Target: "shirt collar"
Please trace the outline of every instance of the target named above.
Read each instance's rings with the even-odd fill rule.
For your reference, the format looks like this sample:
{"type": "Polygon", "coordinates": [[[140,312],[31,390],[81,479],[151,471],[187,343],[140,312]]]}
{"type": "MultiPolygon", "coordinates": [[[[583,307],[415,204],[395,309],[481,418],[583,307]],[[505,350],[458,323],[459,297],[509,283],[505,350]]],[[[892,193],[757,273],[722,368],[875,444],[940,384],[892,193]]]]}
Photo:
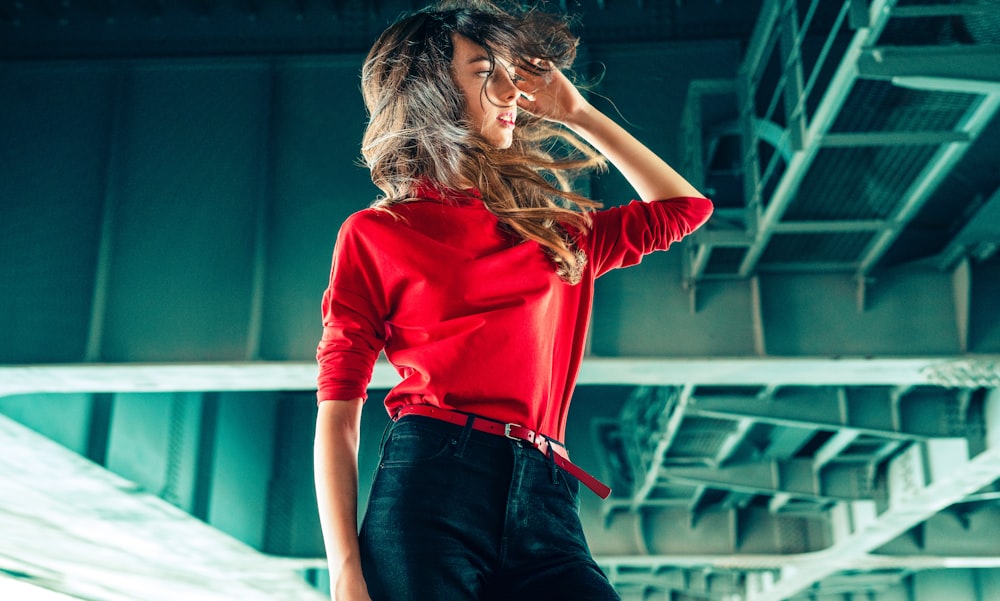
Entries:
{"type": "Polygon", "coordinates": [[[458,205],[467,205],[481,202],[481,192],[476,188],[471,188],[463,190],[457,190],[440,186],[429,180],[423,180],[416,185],[414,189],[414,197],[432,201],[458,205]]]}

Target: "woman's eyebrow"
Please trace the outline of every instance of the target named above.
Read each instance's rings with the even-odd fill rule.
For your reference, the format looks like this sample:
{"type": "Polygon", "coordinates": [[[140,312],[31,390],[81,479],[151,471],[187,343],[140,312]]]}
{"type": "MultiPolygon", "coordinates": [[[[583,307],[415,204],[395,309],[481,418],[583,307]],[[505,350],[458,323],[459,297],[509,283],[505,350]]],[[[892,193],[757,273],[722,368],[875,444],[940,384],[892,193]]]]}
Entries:
{"type": "Polygon", "coordinates": [[[502,66],[505,68],[513,68],[514,66],[513,61],[509,61],[499,57],[494,57],[492,58],[486,55],[481,55],[471,58],[468,62],[469,65],[481,62],[489,62],[492,64],[497,64],[502,66]]]}

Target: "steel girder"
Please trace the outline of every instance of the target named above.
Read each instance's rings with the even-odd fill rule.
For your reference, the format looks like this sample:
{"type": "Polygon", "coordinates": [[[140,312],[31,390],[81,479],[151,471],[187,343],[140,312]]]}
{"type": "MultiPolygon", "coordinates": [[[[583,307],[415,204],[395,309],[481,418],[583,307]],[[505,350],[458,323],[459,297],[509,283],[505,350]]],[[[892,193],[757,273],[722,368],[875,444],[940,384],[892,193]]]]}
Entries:
{"type": "Polygon", "coordinates": [[[0,571],[23,575],[24,579],[74,596],[112,601],[171,601],[180,597],[210,601],[237,598],[261,601],[320,601],[326,597],[304,579],[302,569],[319,566],[317,561],[308,563],[266,555],[225,534],[170,503],[6,417],[0,415],[0,472],[5,476],[0,491],[0,571]]]}
{"type": "MultiPolygon", "coordinates": [[[[877,46],[879,38],[891,19],[981,13],[991,7],[939,6],[896,6],[895,0],[877,0],[871,4],[845,1],[812,69],[804,71],[803,42],[818,4],[812,1],[800,19],[797,2],[773,0],[764,3],[736,85],[730,89],[713,79],[689,91],[687,115],[696,119],[690,128],[699,124],[701,98],[707,94],[724,94],[735,88],[742,122],[744,218],[730,210],[720,211],[719,230],[701,232],[696,239],[699,244],[686,263],[686,280],[693,291],[698,281],[729,277],[751,277],[758,271],[763,255],[777,234],[865,234],[867,241],[851,261],[826,260],[826,269],[853,272],[859,286],[859,304],[864,310],[865,290],[869,277],[890,248],[1000,109],[1000,50],[995,46],[937,46],[905,47],[877,46]],[[904,145],[938,148],[902,193],[892,213],[880,219],[797,221],[784,219],[821,150],[835,148],[891,147],[904,145]],[[917,131],[830,131],[859,80],[882,80],[914,90],[960,92],[978,97],[952,129],[917,131]],[[856,28],[814,111],[807,109],[824,62],[829,58],[838,35],[849,21],[856,28]],[[736,272],[708,270],[715,250],[745,249],[736,272]],[[780,72],[773,89],[764,87],[764,70],[776,59],[780,72]],[[765,165],[758,149],[763,142],[775,151],[765,165]],[[744,221],[744,231],[727,231],[726,221],[744,221]],[[777,140],[772,130],[780,122],[777,140]]],[[[686,154],[686,164],[697,177],[704,177],[709,154],[691,156],[694,151],[706,150],[700,142],[686,154]]],[[[818,270],[821,265],[798,262],[792,256],[787,269],[818,270]]],[[[853,173],[841,173],[843,180],[826,182],[828,186],[846,186],[853,173]]],[[[684,141],[701,137],[685,133],[684,141]]]]}

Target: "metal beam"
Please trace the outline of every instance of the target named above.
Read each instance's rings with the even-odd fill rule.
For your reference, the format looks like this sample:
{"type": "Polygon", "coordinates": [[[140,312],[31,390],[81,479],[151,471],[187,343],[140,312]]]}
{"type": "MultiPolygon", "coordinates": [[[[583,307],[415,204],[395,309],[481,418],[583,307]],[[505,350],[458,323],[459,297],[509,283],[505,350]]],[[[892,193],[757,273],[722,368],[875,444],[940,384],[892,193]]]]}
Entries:
{"type": "MultiPolygon", "coordinates": [[[[748,357],[744,358],[704,358],[589,357],[584,360],[578,380],[579,384],[681,385],[687,383],[753,385],[918,385],[977,386],[1000,380],[1000,355],[983,354],[971,357],[933,356],[901,358],[748,357]]],[[[91,364],[0,366],[0,396],[31,393],[102,392],[135,392],[311,390],[315,389],[316,365],[310,361],[162,364],[91,364]]],[[[370,389],[387,389],[399,382],[399,376],[388,362],[381,360],[376,363],[370,389]]]]}
{"type": "Polygon", "coordinates": [[[817,477],[813,462],[807,459],[792,459],[783,461],[768,461],[734,464],[718,468],[688,467],[669,466],[663,470],[664,483],[696,486],[707,486],[715,489],[770,496],[784,493],[793,497],[819,502],[864,500],[872,498],[874,491],[865,486],[866,474],[862,466],[841,464],[828,465],[821,475],[817,477]]]}
{"type": "Polygon", "coordinates": [[[881,131],[873,132],[826,133],[819,138],[818,143],[825,148],[850,147],[885,146],[916,145],[938,145],[952,143],[967,143],[972,141],[972,137],[968,131],[881,131]]]}
{"type": "Polygon", "coordinates": [[[0,417],[0,476],[3,482],[0,491],[0,571],[24,574],[50,584],[53,589],[81,598],[109,601],[170,601],[181,598],[222,601],[235,598],[262,601],[321,601],[326,597],[306,583],[298,572],[299,563],[264,555],[160,499],[6,417],[0,417]]]}
{"type": "Polygon", "coordinates": [[[688,86],[681,122],[682,136],[680,146],[684,153],[682,159],[688,179],[697,187],[702,188],[705,183],[705,161],[710,160],[714,151],[710,145],[707,153],[704,147],[702,137],[703,130],[702,107],[703,98],[707,96],[735,94],[735,82],[731,79],[697,79],[691,81],[688,86]]]}
{"type": "Polygon", "coordinates": [[[958,338],[960,352],[968,352],[968,346],[971,302],[972,296],[972,271],[968,257],[964,257],[958,264],[953,272],[953,293],[955,301],[956,331],[958,338]]]}
{"type": "Polygon", "coordinates": [[[815,554],[807,561],[790,564],[780,570],[779,577],[772,583],[750,582],[745,601],[783,601],[808,589],[828,576],[851,568],[857,561],[948,507],[996,481],[1000,476],[1000,389],[993,389],[987,396],[984,407],[986,433],[984,450],[970,457],[969,443],[963,440],[934,440],[911,447],[889,462],[888,470],[888,504],[880,513],[873,502],[839,503],[832,515],[834,542],[828,549],[815,554]]]}
{"type": "Polygon", "coordinates": [[[770,459],[785,459],[793,457],[814,435],[816,431],[812,428],[794,427],[777,427],[771,436],[769,445],[765,452],[765,456],[770,459]]]}
{"type": "Polygon", "coordinates": [[[875,47],[864,50],[858,61],[859,78],[889,80],[896,85],[917,89],[983,94],[1000,94],[1000,48],[993,45],[952,45],[942,46],[875,47]]]}
{"type": "Polygon", "coordinates": [[[801,428],[833,430],[848,429],[857,433],[891,439],[915,440],[966,436],[964,425],[952,422],[953,408],[958,402],[955,390],[943,389],[935,398],[922,395],[903,399],[903,410],[898,410],[890,396],[875,398],[867,395],[862,399],[842,398],[841,391],[834,388],[785,389],[777,400],[766,400],[745,396],[694,396],[688,409],[689,415],[735,420],[751,419],[760,423],[801,428]]]}
{"type": "Polygon", "coordinates": [[[791,234],[824,233],[859,232],[881,230],[889,226],[888,222],[881,220],[831,220],[827,221],[806,221],[782,222],[774,225],[774,233],[791,234]]]}
{"type": "Polygon", "coordinates": [[[857,439],[860,435],[859,431],[852,429],[840,429],[818,449],[814,456],[813,467],[814,471],[818,471],[828,464],[857,439]]]}
{"type": "Polygon", "coordinates": [[[742,66],[747,78],[752,81],[756,81],[762,77],[766,56],[772,35],[780,14],[780,5],[778,0],[764,0],[753,32],[746,51],[746,57],[742,66]]]}
{"type": "Polygon", "coordinates": [[[983,260],[995,253],[1000,244],[1000,188],[997,188],[987,199],[978,203],[978,209],[961,230],[938,256],[936,261],[939,267],[943,270],[951,269],[962,256],[971,256],[977,259],[983,260]]]}
{"type": "Polygon", "coordinates": [[[918,90],[928,91],[951,92],[971,94],[1000,94],[1000,82],[939,77],[902,76],[892,78],[892,83],[896,86],[918,90]]]}
{"type": "Polygon", "coordinates": [[[738,419],[735,426],[720,446],[715,456],[712,460],[711,464],[717,467],[726,464],[744,441],[752,428],[756,422],[754,419],[744,418],[746,419],[738,419]]]}
{"type": "MultiPolygon", "coordinates": [[[[784,83],[783,103],[784,107],[784,121],[787,125],[787,132],[790,146],[795,150],[800,150],[804,146],[807,126],[804,102],[801,45],[804,36],[800,35],[798,11],[795,0],[785,2],[781,10],[780,53],[782,61],[782,79],[784,83]]],[[[813,10],[818,0],[813,0],[813,10]]]]}
{"type": "Polygon", "coordinates": [[[974,388],[979,387],[1000,387],[1000,361],[995,360],[983,362],[974,360],[969,361],[959,360],[940,364],[925,371],[925,373],[934,384],[944,386],[974,388]]]}
{"type": "MultiPolygon", "coordinates": [[[[943,80],[964,81],[971,83],[980,82],[987,84],[1000,82],[1000,47],[993,45],[949,45],[943,46],[870,47],[863,50],[858,57],[858,77],[866,79],[894,80],[898,78],[931,78],[943,80]]],[[[979,92],[988,92],[988,85],[979,92]]]]}
{"type": "Polygon", "coordinates": [[[964,16],[990,15],[995,14],[996,5],[988,3],[966,4],[948,3],[943,0],[938,4],[896,6],[892,10],[892,17],[897,18],[918,18],[964,16]]]}
{"type": "MultiPolygon", "coordinates": [[[[785,567],[803,565],[817,560],[824,552],[798,554],[718,554],[704,555],[692,554],[635,556],[627,555],[595,555],[595,560],[603,569],[653,569],[676,568],[710,568],[748,571],[773,570],[785,567]]],[[[847,570],[880,570],[903,569],[927,570],[955,568],[982,569],[1000,568],[1000,556],[987,557],[932,555],[895,555],[863,553],[845,563],[847,570]]]]}
{"type": "MultiPolygon", "coordinates": [[[[871,562],[832,578],[807,594],[794,598],[803,601],[876,601],[882,599],[939,599],[942,590],[953,591],[956,599],[969,600],[994,599],[982,596],[977,583],[983,570],[995,569],[996,560],[979,561],[956,557],[898,557],[884,562],[872,555],[871,562]],[[928,587],[925,580],[918,585],[911,576],[918,572],[931,572],[946,583],[928,587]],[[969,597],[962,591],[977,591],[969,597]],[[912,567],[905,562],[914,559],[912,567]],[[942,577],[944,570],[952,570],[942,577]]],[[[693,561],[706,560],[705,564],[683,562],[682,567],[671,564],[635,566],[611,563],[600,557],[598,562],[609,574],[625,600],[666,599],[720,599],[724,601],[744,601],[742,590],[727,592],[721,597],[711,595],[714,591],[701,589],[703,580],[723,587],[714,590],[716,595],[725,590],[730,578],[740,581],[740,572],[749,572],[752,580],[760,581],[774,568],[770,557],[757,556],[747,561],[734,560],[730,557],[696,557],[693,561]],[[753,560],[760,560],[757,566],[746,565],[753,560]],[[639,591],[635,597],[627,595],[632,591],[639,591]],[[673,591],[679,592],[682,596],[673,596],[673,591]]],[[[792,562],[803,556],[785,556],[792,562]]]]}

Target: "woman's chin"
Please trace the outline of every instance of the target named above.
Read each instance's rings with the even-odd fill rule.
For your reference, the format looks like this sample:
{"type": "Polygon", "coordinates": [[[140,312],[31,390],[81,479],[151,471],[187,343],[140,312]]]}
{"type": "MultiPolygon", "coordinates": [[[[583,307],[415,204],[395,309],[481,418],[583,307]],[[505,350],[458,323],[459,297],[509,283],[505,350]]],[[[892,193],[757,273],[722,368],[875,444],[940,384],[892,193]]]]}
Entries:
{"type": "Polygon", "coordinates": [[[501,138],[489,140],[493,146],[499,150],[503,150],[507,149],[511,146],[513,141],[512,136],[502,136],[501,138]]]}

